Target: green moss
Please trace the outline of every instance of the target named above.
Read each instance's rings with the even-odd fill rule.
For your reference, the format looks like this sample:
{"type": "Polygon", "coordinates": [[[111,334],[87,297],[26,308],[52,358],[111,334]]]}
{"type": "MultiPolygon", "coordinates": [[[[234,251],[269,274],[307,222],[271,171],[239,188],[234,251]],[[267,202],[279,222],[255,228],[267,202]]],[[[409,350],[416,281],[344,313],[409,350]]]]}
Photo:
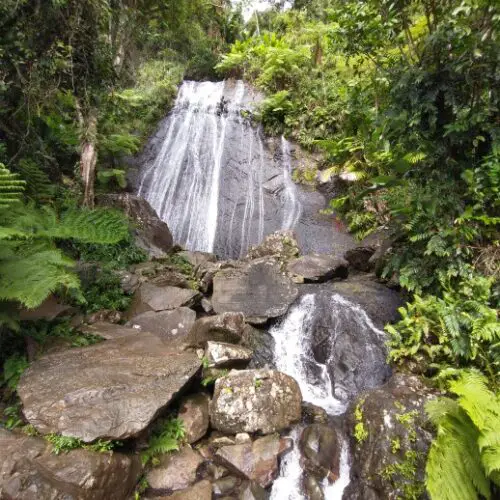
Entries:
{"type": "Polygon", "coordinates": [[[362,399],[358,404],[355,409],[354,415],[356,422],[354,429],[354,436],[357,442],[360,444],[365,441],[368,437],[368,432],[365,427],[363,421],[363,411],[362,406],[366,399],[362,399]]]}
{"type": "Polygon", "coordinates": [[[391,440],[391,451],[394,455],[395,454],[401,449],[401,442],[399,437],[397,437],[391,440]]]}
{"type": "Polygon", "coordinates": [[[412,450],[406,451],[402,460],[390,464],[380,471],[380,475],[385,481],[389,481],[393,486],[395,491],[399,492],[397,498],[403,500],[418,500],[424,492],[425,488],[423,481],[416,480],[419,463],[424,461],[422,454],[412,450]]]}

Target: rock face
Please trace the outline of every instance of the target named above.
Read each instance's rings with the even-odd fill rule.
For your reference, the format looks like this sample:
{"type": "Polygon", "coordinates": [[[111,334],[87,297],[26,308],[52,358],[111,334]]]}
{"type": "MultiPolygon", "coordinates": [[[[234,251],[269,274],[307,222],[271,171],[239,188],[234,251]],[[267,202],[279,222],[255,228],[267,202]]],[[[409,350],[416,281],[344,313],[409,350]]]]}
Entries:
{"type": "Polygon", "coordinates": [[[196,321],[191,329],[188,337],[188,341],[191,345],[198,346],[204,346],[209,341],[216,341],[234,343],[239,342],[242,336],[245,325],[243,313],[235,312],[237,313],[225,313],[215,316],[201,318],[196,321]]]}
{"type": "Polygon", "coordinates": [[[216,457],[222,464],[247,478],[256,482],[264,488],[270,486],[278,474],[279,467],[278,458],[293,446],[287,439],[280,439],[278,435],[269,435],[256,440],[252,443],[238,444],[230,446],[224,446],[217,451],[216,457]]]}
{"type": "Polygon", "coordinates": [[[422,384],[417,377],[400,374],[395,374],[385,386],[368,392],[352,406],[348,415],[348,427],[352,435],[351,439],[354,450],[354,463],[351,483],[345,495],[348,500],[390,500],[400,498],[419,498],[424,491],[425,463],[428,450],[432,437],[424,406],[427,401],[434,396],[433,392],[422,384]]]}
{"type": "Polygon", "coordinates": [[[70,350],[44,357],[34,362],[19,381],[18,392],[23,404],[25,418],[42,433],[56,433],[80,438],[87,443],[99,438],[110,439],[125,439],[136,435],[148,426],[155,417],[188,382],[197,372],[200,367],[200,361],[196,354],[169,347],[154,335],[144,333],[107,341],[88,347],[70,350]]]}
{"type": "Polygon", "coordinates": [[[231,344],[209,341],[206,349],[205,354],[210,368],[246,367],[252,359],[253,351],[245,347],[231,344]]]}
{"type": "Polygon", "coordinates": [[[214,309],[217,313],[226,312],[243,312],[248,322],[261,322],[269,318],[274,318],[285,314],[289,307],[297,297],[298,290],[295,284],[281,272],[279,264],[272,259],[264,258],[245,263],[238,264],[237,267],[221,270],[214,277],[214,288],[212,300],[214,309]]]}
{"type": "Polygon", "coordinates": [[[302,398],[299,386],[294,379],[283,373],[276,371],[263,369],[257,370],[231,371],[227,376],[217,379],[211,407],[211,424],[216,429],[229,434],[243,432],[267,434],[285,429],[300,420],[302,398]]]}
{"type": "Polygon", "coordinates": [[[300,257],[287,263],[287,269],[289,273],[298,278],[303,278],[304,282],[323,282],[335,278],[347,278],[348,274],[348,263],[345,259],[329,255],[312,254],[300,257]]]}
{"type": "Polygon", "coordinates": [[[307,472],[311,474],[318,479],[328,478],[331,483],[337,480],[339,476],[341,447],[335,429],[325,424],[312,424],[303,430],[300,441],[300,446],[304,459],[304,466],[307,472]]]}
{"type": "Polygon", "coordinates": [[[186,306],[188,307],[193,305],[199,297],[199,293],[193,290],[167,286],[157,286],[150,283],[143,283],[135,293],[129,314],[131,318],[145,312],[171,310],[186,306]]]}
{"type": "Polygon", "coordinates": [[[146,476],[149,485],[148,492],[162,495],[187,488],[196,482],[198,469],[204,460],[199,454],[188,446],[186,446],[179,451],[163,455],[160,459],[160,463],[151,470],[146,476]]]}
{"type": "Polygon", "coordinates": [[[147,201],[137,196],[127,193],[122,193],[118,194],[109,194],[98,196],[98,203],[103,206],[113,207],[121,210],[134,222],[136,227],[135,231],[136,241],[139,246],[147,251],[154,256],[159,256],[171,249],[173,244],[173,239],[167,224],[160,219],[155,211],[147,201]]]}
{"type": "Polygon", "coordinates": [[[144,331],[152,333],[159,336],[164,340],[184,340],[194,324],[196,320],[196,313],[190,309],[183,306],[173,310],[160,312],[150,311],[140,314],[132,318],[126,325],[136,328],[139,327],[139,331],[144,331]]]}
{"type": "Polygon", "coordinates": [[[184,423],[185,437],[186,442],[190,444],[194,443],[201,439],[207,432],[209,425],[209,411],[210,397],[205,393],[197,393],[199,394],[190,395],[183,399],[180,404],[178,418],[184,423]]]}
{"type": "Polygon", "coordinates": [[[30,437],[5,431],[0,428],[0,499],[31,500],[45,499],[58,500],[122,500],[130,495],[136,483],[141,467],[138,457],[124,455],[120,453],[99,453],[81,449],[58,455],[52,454],[48,445],[43,439],[30,437]]]}

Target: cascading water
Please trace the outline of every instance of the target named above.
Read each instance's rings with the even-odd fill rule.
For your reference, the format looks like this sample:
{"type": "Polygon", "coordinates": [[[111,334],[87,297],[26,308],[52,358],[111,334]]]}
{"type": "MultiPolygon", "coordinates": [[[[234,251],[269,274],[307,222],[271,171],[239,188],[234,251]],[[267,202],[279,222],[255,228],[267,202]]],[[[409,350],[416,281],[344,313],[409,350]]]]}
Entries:
{"type": "MultiPolygon", "coordinates": [[[[326,328],[329,336],[328,341],[329,346],[335,346],[338,339],[347,330],[352,331],[351,335],[363,337],[368,341],[365,350],[366,355],[359,359],[366,365],[366,371],[358,373],[356,383],[360,386],[369,387],[373,383],[369,378],[372,371],[376,372],[380,364],[384,364],[384,355],[380,356],[371,348],[370,339],[383,337],[383,332],[377,329],[365,311],[358,305],[333,292],[322,291],[303,295],[298,303],[293,306],[281,323],[273,327],[270,332],[275,341],[274,360],[277,368],[296,379],[301,389],[304,401],[324,408],[330,416],[339,415],[345,412],[347,405],[356,392],[348,383],[343,387],[342,377],[337,377],[336,367],[331,365],[336,362],[334,350],[325,353],[325,362],[318,361],[315,356],[315,344],[321,341],[321,330],[326,328]]],[[[295,443],[294,450],[282,460],[280,476],[274,483],[271,500],[302,500],[307,498],[303,490],[302,481],[303,472],[300,463],[301,456],[298,443],[302,429],[299,425],[290,435],[295,443]]],[[[340,478],[331,485],[325,480],[322,485],[324,498],[328,500],[340,500],[346,487],[349,483],[349,460],[347,443],[343,438],[340,460],[340,478]]]]}
{"type": "Polygon", "coordinates": [[[175,241],[187,249],[212,252],[221,257],[238,258],[245,255],[250,246],[261,243],[265,236],[277,230],[292,229],[296,234],[303,252],[330,252],[335,248],[341,251],[353,246],[351,237],[339,232],[333,225],[331,219],[319,213],[326,204],[324,196],[314,191],[305,192],[292,181],[292,173],[295,160],[291,145],[284,137],[280,139],[265,137],[262,127],[254,125],[249,117],[260,97],[253,88],[240,81],[227,80],[223,82],[200,82],[186,81],[181,85],[174,108],[161,124],[156,134],[150,141],[143,154],[137,193],[147,200],[169,226],[175,241]]]}
{"type": "Polygon", "coordinates": [[[299,221],[302,210],[297,187],[291,179],[292,160],[288,142],[282,137],[280,149],[273,154],[265,144],[262,129],[252,126],[242,111],[252,106],[255,96],[252,90],[242,82],[187,82],[182,84],[173,110],[164,123],[162,141],[153,161],[143,169],[137,194],[147,199],[162,219],[168,222],[176,242],[192,250],[215,252],[224,256],[239,257],[244,255],[250,246],[260,243],[265,235],[279,229],[293,229],[299,221]]]}

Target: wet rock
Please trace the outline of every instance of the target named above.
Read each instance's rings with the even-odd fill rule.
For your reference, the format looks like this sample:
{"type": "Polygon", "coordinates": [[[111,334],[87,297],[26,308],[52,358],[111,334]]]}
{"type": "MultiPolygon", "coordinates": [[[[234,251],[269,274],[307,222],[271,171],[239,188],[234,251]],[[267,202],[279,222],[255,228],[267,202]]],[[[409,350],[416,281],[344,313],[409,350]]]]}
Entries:
{"type": "Polygon", "coordinates": [[[335,429],[325,424],[312,424],[303,430],[300,440],[300,446],[304,459],[304,469],[319,480],[326,478],[332,483],[339,478],[341,447],[335,429]]]}
{"type": "Polygon", "coordinates": [[[271,494],[255,482],[249,482],[244,488],[239,495],[238,500],[269,500],[271,494]]]}
{"type": "Polygon", "coordinates": [[[252,260],[271,256],[276,257],[281,263],[299,256],[300,252],[295,235],[292,231],[277,231],[267,236],[260,245],[252,247],[245,258],[252,260]]]}
{"type": "Polygon", "coordinates": [[[141,469],[140,458],[119,453],[99,453],[81,449],[75,450],[59,455],[52,454],[50,446],[43,439],[17,434],[0,429],[0,498],[22,500],[122,500],[132,493],[141,469]]]}
{"type": "Polygon", "coordinates": [[[212,302],[214,309],[217,313],[226,312],[242,312],[250,323],[258,323],[270,318],[278,317],[286,313],[289,307],[295,300],[298,294],[297,286],[286,276],[281,272],[279,264],[271,258],[256,259],[248,263],[240,263],[237,268],[223,269],[214,276],[214,287],[212,302]]]}
{"type": "Polygon", "coordinates": [[[209,480],[204,480],[195,484],[189,488],[174,492],[173,494],[167,496],[155,497],[149,497],[145,500],[212,500],[212,485],[209,480]]]}
{"type": "Polygon", "coordinates": [[[197,480],[197,475],[198,469],[204,461],[203,457],[195,451],[190,446],[185,446],[179,451],[166,454],[161,456],[159,460],[159,464],[147,473],[146,477],[149,485],[148,492],[161,495],[179,490],[183,490],[194,484],[197,480]]]}
{"type": "Polygon", "coordinates": [[[168,346],[152,334],[143,333],[107,341],[84,348],[72,349],[41,358],[33,363],[24,373],[18,385],[18,392],[22,402],[26,419],[44,434],[53,432],[80,438],[87,443],[97,439],[124,439],[135,436],[147,427],[156,416],[189,381],[199,370],[201,363],[196,354],[168,346]]]}
{"type": "Polygon", "coordinates": [[[290,450],[290,445],[288,440],[279,438],[278,434],[263,437],[258,439],[252,443],[240,444],[222,447],[216,452],[216,457],[222,464],[247,478],[256,482],[263,488],[270,486],[278,474],[279,468],[278,458],[286,452],[290,450]]]}
{"type": "Polygon", "coordinates": [[[185,432],[185,439],[187,443],[191,444],[196,442],[202,438],[207,432],[209,425],[209,409],[210,397],[205,393],[199,393],[197,394],[188,396],[183,399],[180,404],[178,418],[183,421],[185,432]]]}
{"type": "MultiPolygon", "coordinates": [[[[347,287],[341,286],[344,282],[336,282],[322,285],[306,285],[302,286],[305,296],[302,300],[305,307],[312,307],[312,313],[308,315],[303,327],[303,341],[311,344],[311,364],[306,364],[307,373],[311,380],[322,375],[314,368],[315,363],[326,365],[333,386],[335,398],[346,402],[353,396],[365,390],[382,385],[389,378],[391,371],[387,363],[386,334],[377,325],[376,316],[372,317],[370,312],[357,303],[358,296],[351,293],[352,299],[343,295],[347,287]]],[[[379,318],[385,317],[384,306],[388,307],[390,313],[397,313],[397,309],[391,309],[393,302],[386,303],[383,293],[378,296],[372,294],[377,288],[358,286],[350,282],[351,290],[364,290],[370,301],[370,310],[375,310],[379,318]]],[[[390,292],[388,288],[378,285],[390,292]]]]}
{"type": "Polygon", "coordinates": [[[236,343],[240,341],[245,324],[245,319],[242,313],[237,312],[235,313],[225,313],[218,315],[201,318],[196,321],[191,329],[187,340],[191,345],[198,346],[204,346],[209,341],[216,341],[232,343],[236,343]]]}
{"type": "Polygon", "coordinates": [[[423,384],[417,377],[400,374],[395,374],[385,386],[370,391],[353,404],[348,413],[347,423],[354,451],[351,486],[347,490],[345,498],[359,499],[390,500],[409,496],[407,492],[412,492],[411,498],[419,498],[424,491],[425,466],[426,458],[432,437],[428,420],[424,407],[426,402],[435,396],[434,392],[423,384]]]}
{"type": "Polygon", "coordinates": [[[241,344],[253,350],[253,357],[249,366],[252,368],[257,368],[274,367],[274,339],[267,330],[258,329],[248,324],[244,326],[241,344]]]}
{"type": "Polygon", "coordinates": [[[307,500],[325,500],[325,498],[322,486],[319,480],[315,477],[305,472],[303,479],[303,487],[307,495],[307,500]]]}
{"type": "Polygon", "coordinates": [[[248,365],[252,359],[253,351],[243,346],[218,342],[208,341],[205,353],[205,356],[208,362],[208,366],[211,368],[243,368],[248,365]]]}
{"type": "Polygon", "coordinates": [[[359,271],[368,272],[372,270],[374,264],[370,260],[375,251],[375,248],[370,246],[367,247],[363,246],[359,246],[352,249],[350,249],[344,254],[344,258],[348,261],[350,267],[359,271]]]}
{"type": "Polygon", "coordinates": [[[215,384],[214,395],[211,407],[211,423],[214,428],[229,434],[243,432],[267,434],[285,429],[300,420],[302,398],[299,386],[295,380],[286,374],[276,371],[263,369],[257,370],[231,371],[227,376],[218,379],[215,384]]]}
{"type": "Polygon", "coordinates": [[[302,256],[287,263],[287,271],[293,276],[303,278],[305,282],[323,282],[335,278],[340,278],[345,279],[348,275],[348,263],[342,258],[330,255],[325,255],[314,254],[302,256]]]}
{"type": "Polygon", "coordinates": [[[324,424],[328,422],[328,415],[326,411],[322,408],[311,403],[303,402],[302,407],[302,421],[307,424],[324,424]]]}
{"type": "Polygon", "coordinates": [[[196,320],[196,313],[190,309],[185,307],[181,307],[173,310],[157,312],[153,311],[146,312],[132,318],[126,325],[135,328],[139,327],[139,331],[146,331],[155,334],[165,340],[175,340],[184,341],[196,320]]]}
{"type": "Polygon", "coordinates": [[[98,205],[116,208],[122,211],[134,222],[136,243],[140,247],[144,249],[152,256],[160,256],[171,249],[173,244],[173,239],[167,224],[160,219],[155,211],[148,202],[144,199],[129,193],[122,193],[118,194],[106,194],[98,197],[98,205]]]}
{"type": "Polygon", "coordinates": [[[242,482],[241,478],[229,475],[219,479],[213,483],[213,493],[217,498],[221,496],[228,495],[232,494],[238,489],[242,482]]]}
{"type": "Polygon", "coordinates": [[[193,290],[167,286],[160,287],[149,283],[142,283],[138,290],[135,292],[133,302],[127,316],[131,318],[148,311],[160,311],[177,309],[184,306],[189,307],[193,305],[200,298],[199,293],[193,290]]]}

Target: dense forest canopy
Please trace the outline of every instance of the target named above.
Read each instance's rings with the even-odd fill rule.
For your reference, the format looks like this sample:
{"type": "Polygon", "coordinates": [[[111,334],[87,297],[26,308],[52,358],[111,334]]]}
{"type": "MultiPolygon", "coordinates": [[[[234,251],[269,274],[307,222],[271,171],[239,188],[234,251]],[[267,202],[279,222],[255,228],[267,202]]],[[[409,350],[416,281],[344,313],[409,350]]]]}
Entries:
{"type": "Polygon", "coordinates": [[[35,308],[52,292],[81,307],[112,289],[106,308],[125,308],[111,270],[146,258],[133,244],[127,219],[117,211],[94,208],[95,194],[126,189],[126,158],[137,153],[154,126],[174,100],[181,79],[243,78],[263,91],[266,97],[253,119],[270,134],[284,134],[307,148],[324,154],[322,169],[333,175],[348,174],[350,181],[343,196],[331,200],[331,208],[360,239],[381,234],[390,244],[378,276],[409,293],[400,323],[387,327],[393,365],[425,376],[450,393],[428,408],[438,432],[427,464],[427,488],[432,500],[492,498],[500,488],[500,329],[498,324],[500,259],[499,234],[500,210],[500,5],[493,0],[316,0],[274,1],[266,11],[254,11],[245,24],[242,10],[247,3],[216,0],[3,0],[0,5],[0,318],[2,359],[24,349],[18,316],[20,308],[35,308]],[[107,270],[100,283],[83,286],[75,272],[75,260],[99,260],[107,270]]]}

